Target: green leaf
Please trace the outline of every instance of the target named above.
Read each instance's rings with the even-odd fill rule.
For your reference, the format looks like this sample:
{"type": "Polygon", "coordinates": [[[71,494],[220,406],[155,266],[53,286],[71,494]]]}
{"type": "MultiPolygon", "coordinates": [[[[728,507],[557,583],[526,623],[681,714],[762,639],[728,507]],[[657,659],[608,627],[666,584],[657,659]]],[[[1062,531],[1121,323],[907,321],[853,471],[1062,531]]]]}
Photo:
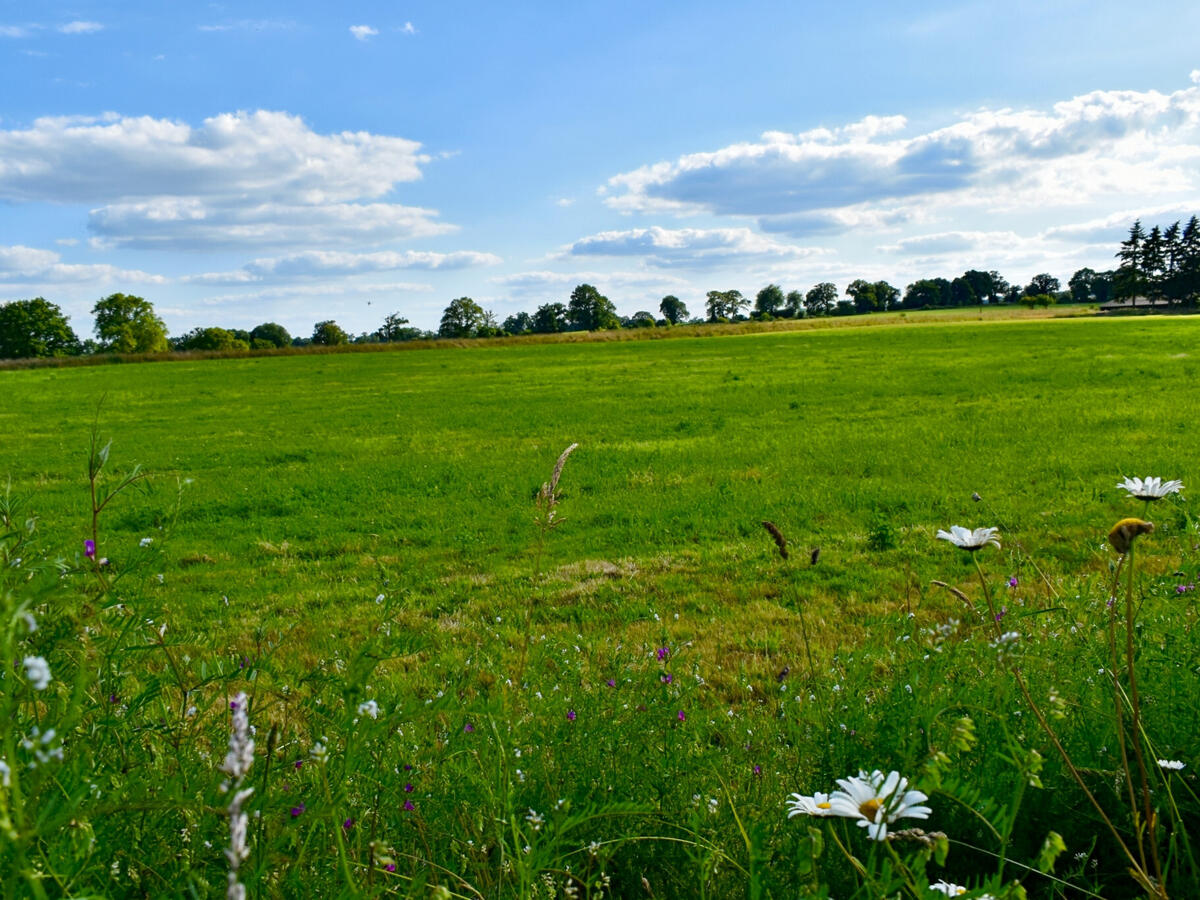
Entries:
{"type": "Polygon", "coordinates": [[[1061,836],[1056,831],[1049,831],[1037,856],[1036,865],[1042,873],[1048,873],[1052,870],[1058,856],[1066,850],[1066,846],[1061,836]]]}

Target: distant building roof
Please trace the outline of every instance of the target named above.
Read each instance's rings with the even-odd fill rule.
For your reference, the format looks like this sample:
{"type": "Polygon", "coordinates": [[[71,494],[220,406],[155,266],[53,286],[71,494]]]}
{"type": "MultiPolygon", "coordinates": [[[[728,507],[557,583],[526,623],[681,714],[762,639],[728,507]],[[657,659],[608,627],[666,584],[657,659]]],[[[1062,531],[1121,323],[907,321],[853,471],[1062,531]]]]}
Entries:
{"type": "Polygon", "coordinates": [[[1111,300],[1099,306],[1100,311],[1127,310],[1137,308],[1149,308],[1166,307],[1170,305],[1166,299],[1152,299],[1142,296],[1117,300],[1111,300]]]}

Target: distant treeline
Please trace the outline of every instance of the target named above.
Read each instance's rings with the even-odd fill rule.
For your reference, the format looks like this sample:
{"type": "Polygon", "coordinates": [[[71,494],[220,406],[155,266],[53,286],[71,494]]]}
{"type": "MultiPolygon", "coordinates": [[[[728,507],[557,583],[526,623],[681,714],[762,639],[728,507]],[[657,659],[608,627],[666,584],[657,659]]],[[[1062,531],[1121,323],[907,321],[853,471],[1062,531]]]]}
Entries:
{"type": "Polygon", "coordinates": [[[577,285],[565,303],[552,301],[502,320],[469,297],[454,298],[444,310],[437,332],[418,329],[398,313],[387,315],[377,330],[352,336],[331,319],[315,323],[311,336],[293,336],[280,324],[267,322],[248,330],[203,326],[171,338],[149,300],[119,292],[97,302],[92,310],[95,339],[80,340],[57,305],[40,297],[0,304],[0,359],[112,354],[151,354],[172,351],[255,351],[294,347],[492,337],[664,327],[677,325],[868,314],[891,309],[945,308],[1004,303],[1043,306],[1064,302],[1105,304],[1114,301],[1142,305],[1193,309],[1200,301],[1200,222],[1194,215],[1185,223],[1145,230],[1137,220],[1116,255],[1120,265],[1114,270],[1098,272],[1086,267],[1074,272],[1064,291],[1057,277],[1039,273],[1026,285],[1012,285],[996,271],[970,270],[953,279],[937,278],[916,280],[902,291],[885,281],[853,280],[841,295],[834,283],[822,282],[803,292],[771,283],[759,290],[752,301],[738,290],[708,291],[703,302],[703,316],[694,316],[683,300],[671,294],[661,299],[657,313],[643,310],[622,318],[613,303],[590,284],[577,285]]]}

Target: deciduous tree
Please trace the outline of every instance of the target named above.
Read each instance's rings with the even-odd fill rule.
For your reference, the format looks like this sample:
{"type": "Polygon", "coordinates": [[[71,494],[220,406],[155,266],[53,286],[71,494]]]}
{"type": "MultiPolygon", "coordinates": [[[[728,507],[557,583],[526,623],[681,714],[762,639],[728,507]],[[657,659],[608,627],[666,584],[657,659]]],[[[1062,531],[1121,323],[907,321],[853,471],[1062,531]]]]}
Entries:
{"type": "Polygon", "coordinates": [[[101,350],[119,353],[142,353],[165,352],[168,348],[166,325],[155,313],[153,305],[141,297],[116,293],[97,302],[91,311],[95,319],[94,328],[101,350]]]}
{"type": "Polygon", "coordinates": [[[28,300],[20,300],[0,304],[0,358],[28,358],[75,355],[82,351],[80,342],[68,323],[68,319],[57,305],[38,297],[28,300]]]}

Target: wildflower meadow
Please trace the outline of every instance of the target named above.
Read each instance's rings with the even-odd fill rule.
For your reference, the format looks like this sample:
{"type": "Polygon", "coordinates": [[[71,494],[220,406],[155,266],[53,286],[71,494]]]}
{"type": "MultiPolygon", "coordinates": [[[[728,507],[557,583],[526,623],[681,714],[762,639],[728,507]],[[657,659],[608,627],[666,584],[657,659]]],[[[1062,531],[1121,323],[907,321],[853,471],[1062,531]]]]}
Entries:
{"type": "Polygon", "coordinates": [[[968,322],[604,344],[556,344],[9,371],[0,406],[10,439],[0,450],[0,580],[4,731],[0,751],[0,886],[5,897],[324,897],[1175,898],[1200,897],[1196,738],[1200,711],[1197,547],[1194,322],[1181,320],[968,322]]]}

